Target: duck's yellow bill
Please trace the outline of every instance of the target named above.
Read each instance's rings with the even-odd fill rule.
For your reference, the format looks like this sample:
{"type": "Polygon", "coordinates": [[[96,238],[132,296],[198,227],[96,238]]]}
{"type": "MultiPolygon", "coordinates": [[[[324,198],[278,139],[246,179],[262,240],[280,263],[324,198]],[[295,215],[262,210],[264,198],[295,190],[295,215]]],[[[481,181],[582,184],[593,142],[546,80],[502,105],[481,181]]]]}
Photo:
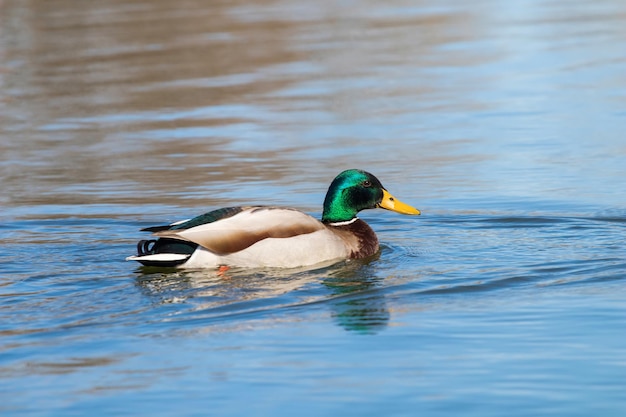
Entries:
{"type": "Polygon", "coordinates": [[[381,202],[378,206],[381,208],[387,209],[398,213],[410,215],[419,215],[422,213],[417,209],[394,198],[387,190],[383,189],[383,198],[381,202]]]}

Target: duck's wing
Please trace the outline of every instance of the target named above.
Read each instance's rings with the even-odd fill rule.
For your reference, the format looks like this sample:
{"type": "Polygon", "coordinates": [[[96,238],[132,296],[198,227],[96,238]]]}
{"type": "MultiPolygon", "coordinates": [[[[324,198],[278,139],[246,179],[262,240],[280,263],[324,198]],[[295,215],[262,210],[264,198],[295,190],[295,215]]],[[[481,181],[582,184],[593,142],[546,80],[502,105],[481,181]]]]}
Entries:
{"type": "Polygon", "coordinates": [[[225,255],[243,250],[264,239],[271,238],[287,238],[314,232],[326,228],[323,224],[313,217],[294,209],[273,207],[236,207],[213,211],[182,223],[172,225],[168,230],[155,230],[155,236],[191,241],[219,255],[225,255]]]}
{"type": "Polygon", "coordinates": [[[181,229],[187,229],[208,223],[210,223],[230,217],[253,207],[228,207],[226,208],[220,208],[193,218],[179,221],[166,225],[154,226],[141,229],[141,231],[158,232],[166,230],[181,229]]]}

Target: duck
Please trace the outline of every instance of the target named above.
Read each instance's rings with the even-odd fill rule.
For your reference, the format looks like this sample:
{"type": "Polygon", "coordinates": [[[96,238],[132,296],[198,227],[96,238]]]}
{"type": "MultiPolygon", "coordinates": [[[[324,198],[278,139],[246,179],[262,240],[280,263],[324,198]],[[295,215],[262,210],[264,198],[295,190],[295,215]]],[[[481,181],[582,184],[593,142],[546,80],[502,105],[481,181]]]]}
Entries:
{"type": "Polygon", "coordinates": [[[380,208],[406,215],[421,215],[420,210],[400,201],[391,195],[373,174],[359,169],[348,169],[337,175],[331,183],[324,199],[321,220],[294,208],[270,206],[241,206],[220,208],[193,218],[161,226],[146,227],[140,231],[152,232],[154,239],[139,240],[136,254],[125,259],[151,267],[202,268],[227,268],[232,267],[255,268],[295,268],[350,259],[361,259],[370,257],[379,252],[379,241],[371,227],[356,215],[362,210],[380,208]]]}

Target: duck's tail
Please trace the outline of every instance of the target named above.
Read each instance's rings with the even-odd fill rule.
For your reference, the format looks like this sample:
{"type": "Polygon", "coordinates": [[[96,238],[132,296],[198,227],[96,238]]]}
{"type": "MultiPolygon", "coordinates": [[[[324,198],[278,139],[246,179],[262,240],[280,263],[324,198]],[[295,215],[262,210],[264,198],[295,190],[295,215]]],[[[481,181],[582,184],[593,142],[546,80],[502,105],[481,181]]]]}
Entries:
{"type": "Polygon", "coordinates": [[[197,248],[199,246],[192,242],[168,238],[159,238],[161,239],[140,240],[137,245],[137,255],[128,257],[125,259],[137,261],[145,266],[168,267],[176,267],[181,265],[186,262],[197,248]]]}

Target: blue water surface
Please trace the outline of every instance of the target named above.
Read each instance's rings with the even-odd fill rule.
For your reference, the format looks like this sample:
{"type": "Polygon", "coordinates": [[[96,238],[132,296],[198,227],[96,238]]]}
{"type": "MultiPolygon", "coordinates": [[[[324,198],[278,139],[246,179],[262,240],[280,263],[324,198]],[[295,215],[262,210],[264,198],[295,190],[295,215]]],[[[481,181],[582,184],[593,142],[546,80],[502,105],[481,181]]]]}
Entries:
{"type": "Polygon", "coordinates": [[[306,2],[100,1],[59,0],[54,2],[2,2],[0,10],[0,412],[6,416],[141,415],[378,416],[433,415],[500,416],[623,416],[626,411],[626,207],[623,180],[626,176],[626,54],[626,6],[620,1],[424,1],[306,2]],[[254,204],[287,205],[319,217],[326,188],[337,172],[355,167],[373,172],[394,196],[423,210],[419,218],[374,209],[360,214],[378,234],[382,250],[374,258],[298,270],[183,270],[144,268],[123,260],[134,252],[141,228],[187,218],[223,206],[254,204]]]}

